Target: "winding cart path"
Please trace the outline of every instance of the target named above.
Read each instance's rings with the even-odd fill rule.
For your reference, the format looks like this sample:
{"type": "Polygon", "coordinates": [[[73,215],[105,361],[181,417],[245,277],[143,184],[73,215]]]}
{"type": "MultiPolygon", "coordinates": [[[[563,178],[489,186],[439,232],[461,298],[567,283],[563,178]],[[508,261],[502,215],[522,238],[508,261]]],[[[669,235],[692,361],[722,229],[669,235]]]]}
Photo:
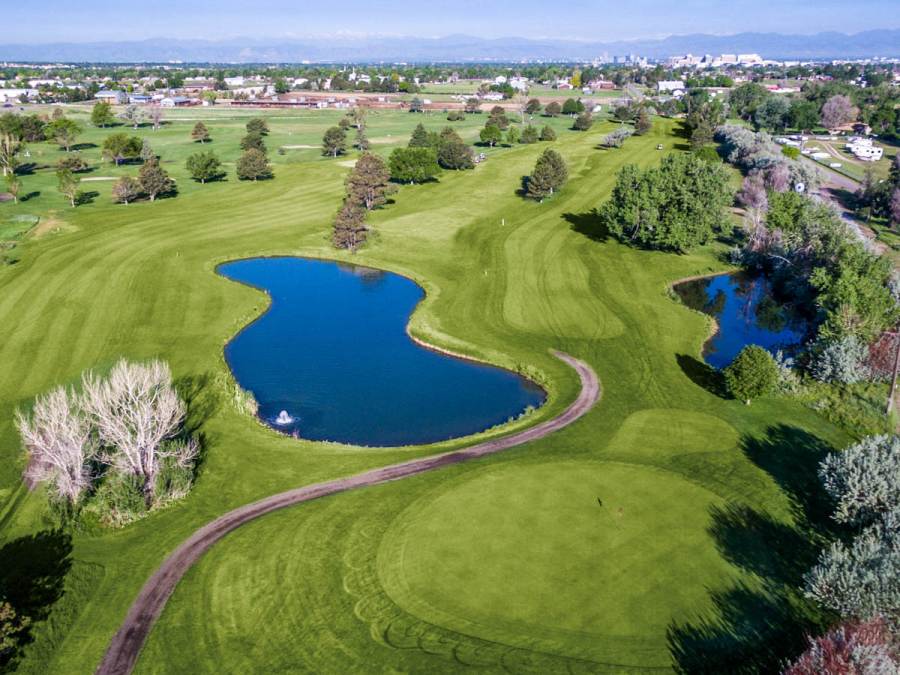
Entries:
{"type": "Polygon", "coordinates": [[[601,390],[599,379],[591,367],[581,360],[560,352],[553,352],[555,356],[571,366],[578,373],[581,383],[581,391],[571,405],[557,417],[509,436],[483,442],[465,449],[407,461],[375,469],[356,475],[306,486],[274,495],[233,510],[202,527],[170,554],[146,583],[131,607],[122,625],[113,638],[96,673],[100,675],[122,675],[130,673],[152,628],[177,584],[192,565],[214,544],[231,531],[256,518],[273,511],[343,491],[385,483],[498,452],[542,438],[571,424],[588,412],[600,398],[601,390]]]}

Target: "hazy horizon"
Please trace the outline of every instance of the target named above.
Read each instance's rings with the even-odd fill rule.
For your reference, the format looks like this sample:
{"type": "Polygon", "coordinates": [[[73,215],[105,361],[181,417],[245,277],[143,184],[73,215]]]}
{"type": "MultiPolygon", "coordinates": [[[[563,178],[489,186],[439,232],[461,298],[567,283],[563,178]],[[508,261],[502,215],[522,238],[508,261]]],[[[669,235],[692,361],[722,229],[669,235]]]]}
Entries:
{"type": "Polygon", "coordinates": [[[376,7],[363,0],[347,0],[340,4],[315,2],[299,8],[289,0],[260,0],[251,7],[238,0],[184,2],[161,0],[150,6],[117,4],[108,0],[83,0],[77,5],[59,0],[49,0],[37,6],[16,5],[3,10],[8,25],[16,26],[15,34],[2,41],[8,44],[36,44],[60,42],[122,42],[152,39],[189,39],[222,41],[236,38],[289,40],[334,37],[400,37],[435,38],[459,34],[488,39],[506,38],[561,39],[597,42],[662,39],[669,36],[697,34],[726,35],[751,32],[807,35],[833,31],[850,35],[869,30],[900,28],[900,23],[885,26],[887,18],[897,13],[891,0],[858,0],[850,9],[844,1],[824,0],[811,9],[804,0],[738,0],[731,2],[689,0],[673,5],[663,0],[632,0],[626,13],[621,11],[621,4],[608,1],[565,0],[554,5],[552,13],[538,0],[501,1],[484,5],[474,0],[436,0],[425,5],[409,0],[394,0],[376,7]]]}

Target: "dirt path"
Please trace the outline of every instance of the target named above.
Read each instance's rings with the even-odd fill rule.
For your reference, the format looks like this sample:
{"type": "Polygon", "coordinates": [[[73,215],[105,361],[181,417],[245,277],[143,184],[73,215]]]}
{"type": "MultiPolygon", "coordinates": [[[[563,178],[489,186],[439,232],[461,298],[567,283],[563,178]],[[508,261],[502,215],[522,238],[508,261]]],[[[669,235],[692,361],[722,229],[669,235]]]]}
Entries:
{"type": "Polygon", "coordinates": [[[544,437],[571,424],[588,412],[601,396],[600,382],[595,372],[584,362],[561,352],[553,352],[555,356],[574,368],[581,380],[581,391],[573,403],[560,415],[535,426],[502,438],[486,441],[465,449],[407,461],[375,469],[353,476],[310,485],[281,493],[230,511],[198,530],[169,556],[145,584],[130,609],[122,625],[113,638],[96,673],[100,675],[123,675],[131,672],[145,641],[176,585],[186,572],[213,544],[238,527],[269,512],[347,490],[389,482],[494,453],[544,437]]]}

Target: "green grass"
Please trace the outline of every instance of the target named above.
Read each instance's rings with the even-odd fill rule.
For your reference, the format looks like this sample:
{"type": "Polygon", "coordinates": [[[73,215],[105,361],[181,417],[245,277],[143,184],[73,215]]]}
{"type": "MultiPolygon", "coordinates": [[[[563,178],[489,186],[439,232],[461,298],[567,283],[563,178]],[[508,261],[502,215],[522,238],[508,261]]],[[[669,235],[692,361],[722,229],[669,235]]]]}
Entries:
{"type": "MultiPolygon", "coordinates": [[[[604,383],[603,401],[582,420],[550,438],[492,457],[406,480],[329,498],[267,516],[238,530],[212,549],[177,587],[138,664],[138,672],[431,672],[508,669],[522,672],[668,670],[676,664],[713,663],[717,673],[738,657],[770,665],[798,647],[810,617],[793,590],[811,554],[816,461],[824,449],[848,437],[803,405],[773,398],[748,406],[718,398],[695,383],[699,350],[708,330],[707,319],[671,300],[666,289],[677,278],[724,269],[721,244],[684,256],[634,250],[605,237],[590,211],[603,201],[623,163],[653,164],[680,142],[668,121],[612,152],[595,147],[613,126],[604,123],[585,134],[567,131],[571,120],[558,118],[556,147],[570,164],[571,183],[544,205],[522,200],[515,192],[546,144],[490,150],[488,161],[470,172],[446,172],[433,184],[402,187],[390,205],[370,218],[377,235],[353,260],[409,274],[429,292],[412,319],[411,330],[437,344],[510,366],[528,365],[546,378],[552,399],[529,423],[557,413],[576,394],[576,377],[547,352],[557,347],[591,363],[604,383]]],[[[187,501],[118,532],[75,533],[65,591],[23,655],[21,672],[91,673],[139,589],[161,560],[193,530],[226,510],[281,490],[460,445],[374,450],[292,440],[263,427],[236,409],[221,346],[266,305],[264,295],[214,275],[216,262],[241,256],[287,254],[350,258],[329,248],[329,225],[341,199],[347,162],[323,159],[315,149],[271,153],[277,178],[268,182],[195,185],[184,174],[192,117],[205,116],[222,159],[233,163],[246,117],[229,110],[176,110],[162,130],[142,129],[178,181],[178,198],[118,206],[109,200],[109,182],[97,181],[94,202],[67,209],[47,168],[25,177],[23,192],[41,192],[19,206],[0,205],[2,214],[38,214],[60,227],[20,243],[21,262],[0,270],[0,360],[11,365],[0,372],[0,526],[5,542],[48,528],[41,494],[27,494],[17,481],[23,462],[11,411],[56,384],[74,382],[85,368],[108,368],[118,357],[167,359],[181,385],[197,387],[207,452],[196,487],[187,501]]],[[[336,112],[270,115],[269,146],[317,144],[336,112]]],[[[383,113],[370,116],[369,136],[385,154],[420,121],[437,130],[444,117],[383,113]]],[[[45,144],[31,148],[41,163],[52,163],[62,153],[45,144]]],[[[473,140],[484,119],[475,115],[456,127],[473,140]]],[[[98,145],[111,130],[90,130],[82,140],[98,145]]],[[[90,175],[113,176],[137,170],[105,166],[90,175]]]]}

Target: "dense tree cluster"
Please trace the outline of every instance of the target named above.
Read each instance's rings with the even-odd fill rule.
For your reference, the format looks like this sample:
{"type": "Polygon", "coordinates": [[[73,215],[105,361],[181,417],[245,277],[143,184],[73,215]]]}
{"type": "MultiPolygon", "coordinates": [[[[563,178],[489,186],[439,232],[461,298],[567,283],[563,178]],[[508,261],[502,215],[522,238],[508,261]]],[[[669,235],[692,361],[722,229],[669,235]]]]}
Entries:
{"type": "Polygon", "coordinates": [[[659,167],[642,170],[633,165],[627,165],[620,170],[610,198],[600,209],[600,217],[611,232],[623,240],[649,248],[683,252],[705,243],[727,223],[727,208],[732,204],[733,196],[728,184],[728,176],[721,166],[706,162],[690,154],[673,154],[665,157],[659,167]]]}
{"type": "Polygon", "coordinates": [[[100,377],[90,372],[83,374],[81,392],[60,387],[36,399],[31,414],[18,413],[16,423],[29,456],[26,474],[28,481],[47,484],[52,504],[69,518],[88,512],[107,525],[123,525],[186,495],[192,483],[198,448],[196,440],[185,432],[186,407],[174,388],[168,366],[160,362],[132,363],[123,360],[115,364],[107,377],[100,377]]]}

